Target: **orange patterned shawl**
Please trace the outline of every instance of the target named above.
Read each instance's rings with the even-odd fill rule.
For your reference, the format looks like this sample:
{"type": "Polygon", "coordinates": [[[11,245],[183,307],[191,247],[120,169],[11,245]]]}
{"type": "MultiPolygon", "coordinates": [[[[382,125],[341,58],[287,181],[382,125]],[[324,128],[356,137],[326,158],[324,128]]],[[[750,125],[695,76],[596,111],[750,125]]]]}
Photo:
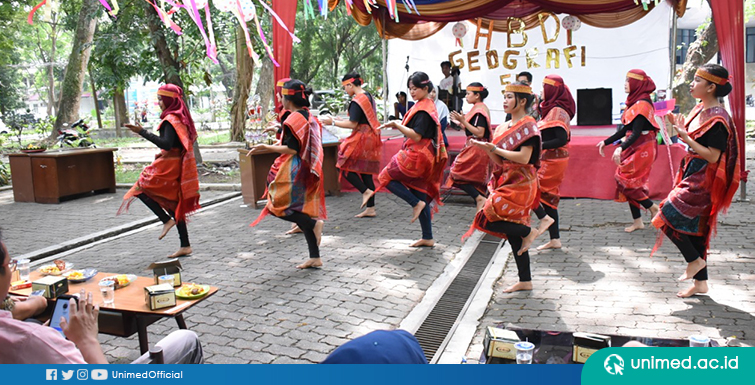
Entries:
{"type": "Polygon", "coordinates": [[[199,209],[199,184],[195,158],[193,150],[193,144],[189,139],[188,129],[175,114],[169,114],[156,125],[155,130],[159,130],[165,120],[172,125],[180,140],[183,148],[174,148],[168,151],[164,150],[157,154],[154,161],[143,170],[138,180],[124,197],[124,201],[117,214],[127,212],[130,205],[137,195],[144,193],[159,204],[164,209],[174,211],[176,221],[185,221],[187,216],[199,209]]]}

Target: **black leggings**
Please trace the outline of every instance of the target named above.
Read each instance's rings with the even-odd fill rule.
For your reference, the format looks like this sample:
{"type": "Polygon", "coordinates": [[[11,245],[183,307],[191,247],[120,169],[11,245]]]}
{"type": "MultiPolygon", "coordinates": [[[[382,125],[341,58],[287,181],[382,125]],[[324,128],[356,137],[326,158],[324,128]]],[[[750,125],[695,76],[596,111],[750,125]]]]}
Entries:
{"type": "Polygon", "coordinates": [[[317,244],[317,239],[314,230],[317,221],[305,214],[300,212],[293,212],[293,213],[279,218],[287,221],[296,223],[303,233],[307,242],[310,258],[320,258],[319,247],[317,244]]]}
{"type": "Polygon", "coordinates": [[[520,255],[518,253],[522,246],[523,238],[530,234],[530,227],[520,224],[504,221],[497,221],[493,222],[488,222],[485,227],[488,230],[498,233],[505,233],[511,246],[517,267],[520,282],[531,282],[531,277],[529,252],[525,252],[520,255]]]}
{"type": "Polygon", "coordinates": [[[559,227],[558,210],[544,204],[540,204],[540,206],[536,209],[534,211],[538,219],[543,219],[546,215],[551,217],[555,222],[548,228],[550,236],[550,239],[560,239],[559,227]]]}
{"type": "MultiPolygon", "coordinates": [[[[669,239],[675,244],[682,254],[688,264],[699,258],[706,260],[706,255],[705,236],[692,236],[675,231],[669,227],[665,227],[664,232],[669,239]]],[[[701,270],[693,278],[701,281],[708,280],[707,266],[701,270]]]]}
{"type": "MultiPolygon", "coordinates": [[[[638,219],[642,217],[641,212],[639,208],[634,205],[630,203],[629,202],[630,209],[632,216],[633,219],[638,219]]],[[[646,199],[638,202],[643,208],[648,209],[653,206],[653,202],[649,199],[646,199]]]]}
{"type": "Polygon", "coordinates": [[[480,193],[473,185],[469,184],[456,184],[455,186],[462,190],[472,197],[472,198],[477,199],[477,197],[481,195],[480,193]]]}
{"type": "MultiPolygon", "coordinates": [[[[171,219],[175,219],[175,213],[171,210],[165,210],[155,201],[146,194],[143,193],[136,196],[164,223],[168,222],[171,219]]],[[[190,245],[186,223],[185,221],[180,221],[176,220],[176,226],[179,234],[180,242],[180,247],[189,247],[190,245]]]]}
{"type": "MultiPolygon", "coordinates": [[[[352,172],[342,171],[342,174],[345,179],[362,193],[364,193],[367,189],[375,191],[375,186],[372,175],[368,174],[359,174],[352,172]]],[[[368,200],[366,207],[375,207],[375,200],[374,195],[368,200]]]]}

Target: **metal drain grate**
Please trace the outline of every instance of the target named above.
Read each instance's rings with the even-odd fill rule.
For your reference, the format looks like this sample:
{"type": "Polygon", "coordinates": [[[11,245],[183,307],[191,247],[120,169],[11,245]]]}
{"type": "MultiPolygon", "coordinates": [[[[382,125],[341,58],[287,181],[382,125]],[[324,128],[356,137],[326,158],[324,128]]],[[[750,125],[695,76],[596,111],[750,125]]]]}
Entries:
{"type": "Polygon", "coordinates": [[[415,335],[425,353],[427,360],[431,363],[437,352],[444,348],[448,338],[453,331],[467,303],[473,296],[480,279],[498,250],[503,244],[502,240],[486,233],[475,250],[418,329],[415,335]]]}

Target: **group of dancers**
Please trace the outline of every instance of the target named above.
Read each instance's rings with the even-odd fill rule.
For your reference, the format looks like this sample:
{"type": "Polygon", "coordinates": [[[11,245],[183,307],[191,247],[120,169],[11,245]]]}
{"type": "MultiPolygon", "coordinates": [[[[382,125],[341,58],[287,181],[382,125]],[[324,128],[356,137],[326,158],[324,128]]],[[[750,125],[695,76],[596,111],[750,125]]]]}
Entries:
{"type": "MultiPolygon", "coordinates": [[[[274,88],[279,102],[276,145],[257,144],[247,154],[272,151],[280,154],[268,174],[267,204],[252,226],[269,214],[293,223],[291,232],[304,232],[310,255],[297,269],[323,267],[319,249],[326,212],[323,178],[322,124],[351,129],[351,135],[340,143],[337,164],[341,175],[363,194],[359,218],[376,216],[375,193],[384,187],[413,207],[410,222],[420,220],[421,236],[411,247],[434,247],[432,219],[440,204],[440,192],[448,155],[435,102],[429,97],[434,88],[426,72],[414,72],[407,80],[408,91],[415,103],[402,120],[379,124],[374,98],[362,88],[363,81],[358,73],[349,73],[342,78],[343,89],[351,98],[347,119],[327,116],[316,117],[309,111],[311,90],[300,80],[282,79],[274,88]],[[406,137],[400,150],[381,171],[381,129],[396,129],[406,137]]],[[[538,236],[548,231],[551,239],[537,249],[561,248],[558,211],[559,191],[569,159],[570,124],[576,108],[571,92],[559,75],[545,76],[537,107],[539,121],[530,116],[535,98],[529,83],[520,81],[505,86],[503,106],[510,119],[496,127],[484,102],[490,91],[480,83],[471,83],[466,89],[466,102],[472,106],[466,114],[451,111],[450,120],[464,129],[467,138],[464,146],[451,165],[446,187],[456,186],[476,200],[477,213],[464,239],[476,229],[509,240],[520,279],[504,291],[533,290],[528,251],[538,236]],[[538,227],[531,227],[531,212],[539,218],[538,227]]],[[[656,135],[659,129],[650,95],[656,89],[652,79],[640,70],[628,71],[624,87],[628,95],[620,131],[596,145],[603,156],[605,146],[625,138],[612,155],[616,163],[617,201],[629,202],[634,223],[625,229],[628,233],[644,227],[640,209],[651,210],[652,222],[678,247],[688,264],[679,280],[693,279],[693,286],[678,293],[681,298],[707,292],[707,252],[718,214],[729,207],[739,182],[738,145],[730,116],[718,100],[732,90],[727,69],[711,63],[699,68],[689,90],[700,102],[687,117],[677,116],[672,119],[680,139],[689,147],[669,196],[656,206],[649,198],[648,179],[657,151],[656,135]]],[[[198,185],[192,145],[197,133],[180,88],[167,84],[158,90],[162,113],[157,136],[137,125],[128,127],[162,148],[154,163],[145,169],[132,189],[124,196],[124,209],[133,198],[141,199],[164,223],[161,240],[174,225],[178,228],[182,247],[172,257],[191,254],[185,217],[198,209],[198,185]]]]}

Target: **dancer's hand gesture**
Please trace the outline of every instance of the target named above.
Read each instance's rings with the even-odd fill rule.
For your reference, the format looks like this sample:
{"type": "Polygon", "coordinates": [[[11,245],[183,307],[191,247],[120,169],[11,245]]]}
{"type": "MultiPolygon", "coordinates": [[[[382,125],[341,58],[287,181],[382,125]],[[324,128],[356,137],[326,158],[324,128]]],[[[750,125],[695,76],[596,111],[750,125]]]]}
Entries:
{"type": "Polygon", "coordinates": [[[612,160],[613,160],[615,164],[620,165],[621,159],[621,154],[622,150],[621,147],[617,147],[614,152],[612,156],[612,160]]]}
{"type": "Polygon", "coordinates": [[[596,147],[598,147],[599,154],[603,157],[605,157],[604,150],[605,145],[604,141],[600,141],[600,142],[596,144],[596,147]]]}

